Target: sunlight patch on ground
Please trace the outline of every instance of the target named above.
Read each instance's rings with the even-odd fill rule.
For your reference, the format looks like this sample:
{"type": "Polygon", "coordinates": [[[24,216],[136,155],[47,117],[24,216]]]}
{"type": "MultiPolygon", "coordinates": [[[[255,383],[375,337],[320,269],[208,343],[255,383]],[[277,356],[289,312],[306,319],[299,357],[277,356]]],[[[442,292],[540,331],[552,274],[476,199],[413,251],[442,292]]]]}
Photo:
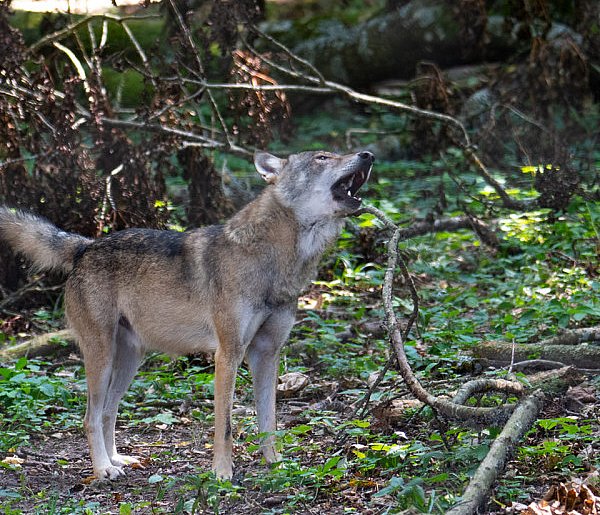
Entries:
{"type": "MultiPolygon", "coordinates": [[[[103,13],[116,8],[110,0],[14,0],[11,4],[12,9],[21,11],[40,12],[70,12],[76,14],[96,14],[103,13]]],[[[134,6],[143,5],[139,0],[116,0],[117,7],[134,6]]]]}

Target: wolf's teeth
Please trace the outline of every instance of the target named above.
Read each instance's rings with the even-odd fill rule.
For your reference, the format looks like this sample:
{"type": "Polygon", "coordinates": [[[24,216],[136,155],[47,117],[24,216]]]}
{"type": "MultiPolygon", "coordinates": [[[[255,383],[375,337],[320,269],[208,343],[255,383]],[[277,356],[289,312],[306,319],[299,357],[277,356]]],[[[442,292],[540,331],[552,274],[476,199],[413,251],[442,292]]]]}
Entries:
{"type": "Polygon", "coordinates": [[[352,197],[351,192],[349,189],[347,192],[347,196],[352,197]]]}

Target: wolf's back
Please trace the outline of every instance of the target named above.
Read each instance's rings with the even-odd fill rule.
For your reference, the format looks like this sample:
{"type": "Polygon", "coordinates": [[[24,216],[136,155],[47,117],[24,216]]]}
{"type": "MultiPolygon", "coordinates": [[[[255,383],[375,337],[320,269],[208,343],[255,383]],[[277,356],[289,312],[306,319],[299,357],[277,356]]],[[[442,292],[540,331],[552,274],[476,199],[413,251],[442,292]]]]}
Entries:
{"type": "Polygon", "coordinates": [[[68,272],[73,268],[74,259],[76,254],[93,241],[80,235],[63,232],[52,224],[44,219],[29,213],[18,211],[14,212],[5,207],[0,206],[0,242],[7,244],[16,252],[23,255],[37,270],[57,270],[68,272]]]}

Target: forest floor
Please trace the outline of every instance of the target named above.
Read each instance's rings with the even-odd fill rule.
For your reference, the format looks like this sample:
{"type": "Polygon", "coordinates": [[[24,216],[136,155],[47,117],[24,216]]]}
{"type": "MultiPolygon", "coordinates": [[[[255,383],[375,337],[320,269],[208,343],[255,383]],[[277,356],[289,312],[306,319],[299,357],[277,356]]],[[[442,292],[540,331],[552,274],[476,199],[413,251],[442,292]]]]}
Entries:
{"type": "MultiPolygon", "coordinates": [[[[6,455],[18,461],[5,460],[5,467],[0,468],[1,492],[20,492],[17,498],[4,497],[4,514],[63,513],[113,514],[196,513],[249,514],[281,513],[332,514],[358,513],[365,514],[400,513],[392,495],[377,496],[386,486],[391,478],[346,469],[344,477],[319,473],[315,468],[331,459],[331,450],[338,456],[350,456],[359,448],[353,440],[337,441],[335,428],[315,436],[302,448],[294,450],[282,468],[291,466],[291,470],[274,474],[261,460],[259,453],[244,441],[243,426],[238,425],[238,442],[234,450],[236,469],[233,482],[217,482],[210,478],[212,425],[180,416],[177,423],[138,424],[133,427],[121,427],[117,433],[120,451],[140,457],[141,466],[126,468],[127,477],[115,482],[98,482],[93,480],[87,445],[82,429],[44,431],[31,437],[28,445],[6,455]],[[304,473],[294,477],[303,467],[304,473]]],[[[521,503],[541,501],[550,488],[573,480],[582,482],[591,473],[569,477],[564,470],[553,469],[561,453],[545,453],[537,474],[531,471],[532,464],[517,458],[510,463],[504,475],[504,483],[518,489],[521,503]]],[[[292,430],[308,420],[298,413],[300,404],[314,405],[316,398],[280,402],[278,409],[281,430],[292,430]]],[[[395,426],[399,441],[406,442],[421,439],[423,421],[416,415],[412,421],[395,426]]],[[[492,496],[484,514],[521,513],[502,508],[492,496]]],[[[600,402],[585,407],[585,419],[600,421],[600,402]]],[[[543,419],[553,418],[565,408],[558,400],[546,407],[543,419]]],[[[329,418],[332,425],[347,418],[350,413],[322,410],[321,415],[329,418]]],[[[246,420],[253,415],[248,407],[236,405],[236,418],[246,420]]],[[[587,436],[600,441],[600,423],[597,422],[587,436]]],[[[524,442],[525,446],[535,446],[540,437],[533,434],[524,442]]],[[[588,442],[590,453],[598,453],[598,445],[588,442]]],[[[558,510],[538,513],[578,513],[558,510]]],[[[349,406],[334,406],[338,409],[349,410],[349,406]]],[[[201,409],[211,410],[209,401],[201,409]]],[[[402,513],[424,513],[414,509],[402,513]]]]}
{"type": "MultiPolygon", "coordinates": [[[[358,415],[355,410],[377,370],[361,377],[348,371],[369,356],[381,364],[387,355],[386,346],[378,340],[377,320],[355,320],[336,307],[319,308],[314,301],[332,293],[331,287],[313,286],[298,317],[305,324],[319,312],[325,333],[332,319],[345,324],[346,332],[366,335],[360,349],[348,334],[334,333],[356,355],[356,363],[333,363],[346,369],[341,372],[323,363],[335,358],[324,353],[311,357],[305,346],[308,327],[299,324],[285,353],[284,362],[289,369],[301,370],[310,377],[309,386],[278,402],[279,436],[285,460],[278,468],[270,469],[262,462],[256,443],[254,416],[248,371],[242,367],[234,413],[236,443],[234,451],[235,475],[232,482],[218,482],[210,475],[212,438],[211,361],[201,356],[171,360],[155,354],[149,358],[124,401],[117,436],[120,452],[141,457],[141,466],[126,468],[127,477],[115,482],[94,482],[86,441],[81,424],[84,406],[83,370],[77,353],[62,353],[50,362],[29,361],[22,370],[29,370],[31,380],[47,377],[53,387],[53,404],[27,405],[27,410],[40,409],[20,424],[28,433],[23,443],[3,452],[0,470],[0,505],[6,514],[45,514],[56,513],[121,514],[221,513],[232,514],[330,514],[439,513],[455,498],[450,492],[460,487],[489,449],[490,431],[476,432],[452,427],[434,419],[415,402],[395,373],[388,374],[373,396],[369,412],[358,415]],[[63,387],[71,397],[62,407],[63,387]],[[298,367],[298,358],[311,367],[298,367]]],[[[572,482],[598,485],[597,461],[600,450],[600,401],[587,402],[575,409],[568,394],[549,399],[539,420],[554,422],[535,428],[526,438],[491,495],[484,514],[522,513],[508,508],[511,499],[525,505],[542,500],[550,488],[572,482]]],[[[424,385],[437,394],[449,394],[472,376],[469,372],[444,379],[425,378],[424,385]]],[[[376,294],[362,291],[361,304],[375,307],[376,294]]],[[[590,376],[585,384],[594,391],[594,377],[590,376]]]]}

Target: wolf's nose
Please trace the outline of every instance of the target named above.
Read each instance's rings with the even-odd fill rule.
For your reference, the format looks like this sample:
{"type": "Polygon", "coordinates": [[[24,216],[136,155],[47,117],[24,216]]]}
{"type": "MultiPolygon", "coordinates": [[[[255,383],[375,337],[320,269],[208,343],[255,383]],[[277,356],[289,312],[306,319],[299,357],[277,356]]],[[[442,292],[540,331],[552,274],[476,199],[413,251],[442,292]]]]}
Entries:
{"type": "Polygon", "coordinates": [[[373,154],[371,152],[367,151],[363,151],[358,153],[359,158],[363,160],[368,160],[372,163],[374,160],[375,159],[373,154]]]}

